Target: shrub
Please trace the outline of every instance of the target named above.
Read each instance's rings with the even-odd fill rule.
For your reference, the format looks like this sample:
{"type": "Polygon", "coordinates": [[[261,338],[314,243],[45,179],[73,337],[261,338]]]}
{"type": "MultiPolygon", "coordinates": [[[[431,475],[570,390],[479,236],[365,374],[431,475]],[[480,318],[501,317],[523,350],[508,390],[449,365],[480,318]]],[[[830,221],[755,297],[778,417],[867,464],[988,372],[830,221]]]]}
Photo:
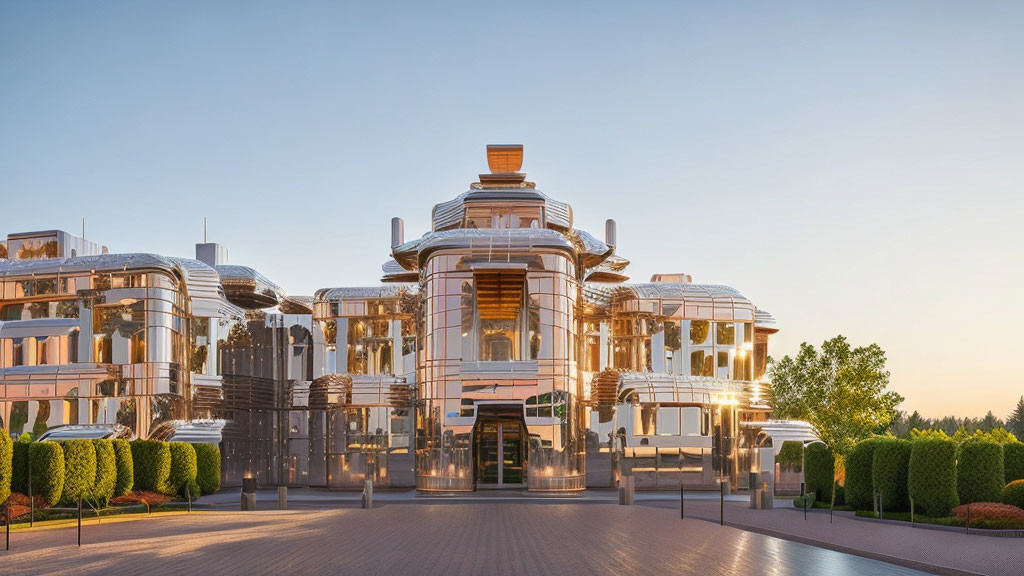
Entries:
{"type": "Polygon", "coordinates": [[[908,479],[908,471],[911,449],[910,442],[902,439],[884,439],[875,447],[872,468],[872,484],[874,492],[880,492],[882,496],[882,510],[903,511],[910,509],[907,489],[908,479]]]}
{"type": "Polygon", "coordinates": [[[218,491],[220,487],[221,465],[221,456],[218,446],[211,444],[198,444],[193,446],[196,452],[197,462],[197,477],[196,479],[200,493],[195,496],[202,495],[212,494],[218,491]]]}
{"type": "Polygon", "coordinates": [[[993,442],[972,439],[964,442],[960,446],[957,466],[958,488],[958,496],[962,504],[977,502],[994,502],[1000,499],[1004,481],[1002,446],[993,442]]]}
{"type": "Polygon", "coordinates": [[[156,440],[135,440],[130,443],[133,466],[134,489],[155,492],[163,492],[166,488],[171,466],[171,454],[167,443],[156,440]]]}
{"type": "Polygon", "coordinates": [[[880,438],[868,438],[856,444],[845,459],[846,476],[845,487],[846,502],[856,509],[873,509],[873,489],[872,468],[875,448],[886,439],[880,438]]]}
{"type": "Polygon", "coordinates": [[[1004,463],[1004,480],[1007,484],[1017,480],[1024,479],[1024,443],[1015,442],[1017,443],[1007,443],[1003,445],[1004,463]]]}
{"type": "Polygon", "coordinates": [[[29,443],[19,441],[12,444],[12,473],[11,490],[13,493],[28,494],[29,456],[29,443]]]}
{"type": "Polygon", "coordinates": [[[33,495],[37,494],[43,497],[48,506],[55,506],[63,493],[65,466],[64,453],[60,445],[51,441],[42,441],[29,444],[30,473],[33,495]]]}
{"type": "Polygon", "coordinates": [[[806,506],[807,509],[813,508],[814,501],[809,492],[807,495],[802,497],[799,496],[793,499],[793,504],[795,508],[802,509],[806,506]]]}
{"type": "Polygon", "coordinates": [[[1024,480],[1016,480],[1006,485],[1002,492],[1001,502],[1004,504],[1015,506],[1024,510],[1024,480]]]}
{"type": "MultiPolygon", "coordinates": [[[[969,505],[970,509],[970,522],[972,527],[995,529],[1024,529],[1024,510],[1013,506],[1000,503],[988,502],[977,502],[969,505]]],[[[953,510],[958,525],[965,525],[968,513],[968,505],[960,505],[953,510]]]]}
{"type": "Polygon", "coordinates": [[[933,438],[920,438],[912,442],[911,453],[908,471],[908,493],[915,505],[915,511],[934,517],[944,517],[949,515],[950,510],[959,505],[957,491],[956,445],[950,441],[933,438]]]}
{"type": "Polygon", "coordinates": [[[93,440],[96,457],[96,472],[94,485],[89,499],[105,505],[114,494],[117,477],[116,457],[112,441],[107,439],[98,439],[93,440]]]}
{"type": "Polygon", "coordinates": [[[189,444],[181,442],[170,442],[171,464],[167,488],[167,494],[178,494],[184,496],[187,488],[194,491],[199,489],[195,485],[197,474],[197,457],[195,449],[189,444]]]}
{"type": "Polygon", "coordinates": [[[59,443],[63,451],[65,468],[64,483],[61,500],[66,503],[76,502],[79,497],[88,498],[91,494],[95,485],[97,464],[95,448],[91,440],[70,440],[59,443]]]}
{"type": "Polygon", "coordinates": [[[4,429],[0,428],[0,504],[6,502],[11,493],[13,444],[10,436],[4,429]]]}
{"type": "Polygon", "coordinates": [[[777,461],[781,468],[787,468],[794,471],[799,471],[802,469],[803,453],[803,444],[799,441],[784,441],[778,454],[777,461]]]}
{"type": "Polygon", "coordinates": [[[116,439],[112,442],[115,455],[116,474],[116,478],[114,490],[114,496],[120,496],[130,493],[134,485],[133,464],[131,446],[128,441],[121,439],[116,439]]]}
{"type": "Polygon", "coordinates": [[[834,479],[834,457],[832,452],[824,443],[816,442],[806,446],[804,458],[805,464],[804,472],[807,494],[813,495],[816,501],[830,501],[834,479]]]}

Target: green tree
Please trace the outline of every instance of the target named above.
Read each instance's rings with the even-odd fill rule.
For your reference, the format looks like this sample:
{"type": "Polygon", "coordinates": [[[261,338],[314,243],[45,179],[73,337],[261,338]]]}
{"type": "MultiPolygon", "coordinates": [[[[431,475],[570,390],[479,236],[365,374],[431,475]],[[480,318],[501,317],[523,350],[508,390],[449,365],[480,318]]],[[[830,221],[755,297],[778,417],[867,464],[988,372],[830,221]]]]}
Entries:
{"type": "Polygon", "coordinates": [[[1003,422],[994,416],[993,412],[990,410],[983,419],[979,422],[978,429],[979,430],[984,433],[991,432],[997,428],[1003,427],[1003,422]]]}
{"type": "Polygon", "coordinates": [[[1020,441],[1024,442],[1024,396],[1021,396],[1014,410],[1007,419],[1006,424],[1006,428],[1016,436],[1020,441]]]}
{"type": "Polygon", "coordinates": [[[856,442],[879,430],[887,429],[896,416],[896,407],[904,398],[889,388],[889,373],[885,368],[885,353],[876,343],[865,347],[852,348],[844,336],[838,336],[823,343],[820,351],[804,342],[795,358],[787,356],[772,364],[770,370],[772,404],[776,417],[804,420],[811,424],[816,435],[838,455],[846,455],[856,442]]]}

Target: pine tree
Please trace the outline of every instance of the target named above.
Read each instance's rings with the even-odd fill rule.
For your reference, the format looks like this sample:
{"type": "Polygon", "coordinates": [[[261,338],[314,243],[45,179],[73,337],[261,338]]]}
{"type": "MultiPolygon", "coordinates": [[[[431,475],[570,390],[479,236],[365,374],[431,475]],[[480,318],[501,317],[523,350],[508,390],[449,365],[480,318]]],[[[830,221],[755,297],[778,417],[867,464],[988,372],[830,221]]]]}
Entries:
{"type": "Polygon", "coordinates": [[[1014,411],[1008,416],[1006,423],[1006,428],[1016,436],[1020,440],[1024,443],[1024,395],[1019,400],[1014,411]]]}

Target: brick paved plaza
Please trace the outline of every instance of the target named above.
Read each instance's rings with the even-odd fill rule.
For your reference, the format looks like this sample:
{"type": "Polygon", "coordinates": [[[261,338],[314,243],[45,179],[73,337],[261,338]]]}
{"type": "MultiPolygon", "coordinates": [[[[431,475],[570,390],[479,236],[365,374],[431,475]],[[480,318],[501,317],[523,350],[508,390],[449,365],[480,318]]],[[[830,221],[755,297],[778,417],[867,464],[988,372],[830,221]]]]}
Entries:
{"type": "Polygon", "coordinates": [[[526,504],[509,502],[441,505],[389,505],[372,510],[350,509],[272,511],[251,513],[215,512],[86,526],[84,547],[75,547],[75,529],[56,529],[12,534],[12,552],[0,554],[0,574],[126,575],[153,574],[500,574],[622,575],[629,574],[919,574],[914,570],[697,520],[680,521],[677,510],[597,504],[526,504]]]}

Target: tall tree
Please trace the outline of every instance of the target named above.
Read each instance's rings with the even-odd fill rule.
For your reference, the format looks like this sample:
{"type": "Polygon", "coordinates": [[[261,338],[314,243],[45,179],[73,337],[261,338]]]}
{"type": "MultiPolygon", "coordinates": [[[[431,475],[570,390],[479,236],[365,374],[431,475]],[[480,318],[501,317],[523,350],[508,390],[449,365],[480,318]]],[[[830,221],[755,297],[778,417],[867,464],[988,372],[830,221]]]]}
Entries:
{"type": "Polygon", "coordinates": [[[1016,436],[1020,441],[1024,442],[1024,395],[1019,400],[1014,411],[1008,416],[1006,423],[1006,428],[1016,436]]]}
{"type": "Polygon", "coordinates": [[[978,423],[978,430],[986,433],[991,432],[997,428],[1003,427],[1003,422],[994,416],[993,412],[990,410],[982,420],[978,423]]]}
{"type": "Polygon", "coordinates": [[[804,420],[810,423],[818,437],[838,455],[845,455],[855,443],[880,429],[886,429],[897,415],[896,406],[903,401],[903,397],[888,389],[890,373],[885,369],[885,353],[876,343],[865,347],[852,348],[844,336],[838,336],[823,343],[820,352],[810,345],[804,342],[795,358],[787,356],[772,364],[770,370],[772,404],[776,417],[804,420]]]}

